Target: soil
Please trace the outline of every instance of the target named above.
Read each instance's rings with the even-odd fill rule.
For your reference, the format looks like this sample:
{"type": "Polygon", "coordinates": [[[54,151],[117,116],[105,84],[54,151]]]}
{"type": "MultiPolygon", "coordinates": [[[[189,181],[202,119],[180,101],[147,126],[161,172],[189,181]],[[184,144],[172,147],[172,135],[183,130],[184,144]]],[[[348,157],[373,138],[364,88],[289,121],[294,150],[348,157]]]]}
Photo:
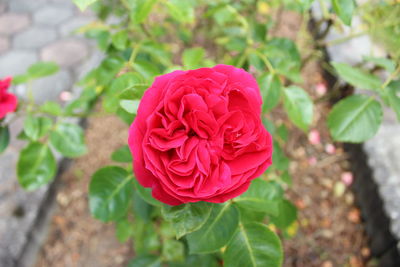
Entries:
{"type": "Polygon", "coordinates": [[[63,267],[96,267],[125,266],[133,254],[129,244],[120,244],[116,239],[113,224],[105,224],[91,217],[89,211],[87,198],[88,194],[88,187],[91,175],[99,168],[111,163],[110,156],[115,149],[125,144],[127,139],[128,127],[117,118],[113,116],[95,117],[90,119],[86,133],[86,137],[89,153],[75,161],[66,173],[62,175],[60,188],[57,194],[57,206],[52,219],[47,241],[42,248],[35,267],[48,267],[52,266],[63,267]]]}
{"type": "MultiPolygon", "coordinates": [[[[336,144],[330,139],[325,123],[330,107],[325,101],[315,106],[315,120],[311,128],[312,132],[320,136],[317,142],[289,124],[283,112],[279,110],[270,115],[276,122],[281,121],[287,125],[290,134],[285,150],[292,161],[290,167],[293,183],[287,191],[288,197],[295,203],[299,210],[298,221],[292,226],[294,237],[284,239],[285,260],[284,267],[309,267],[320,266],[324,267],[341,266],[359,267],[366,266],[374,266],[374,262],[370,260],[370,253],[359,210],[354,203],[354,197],[349,188],[352,176],[349,170],[348,157],[340,144],[336,144]]],[[[130,246],[118,243],[114,235],[114,225],[102,223],[90,217],[87,205],[87,190],[90,177],[97,168],[108,163],[111,152],[127,141],[127,127],[113,116],[98,118],[90,118],[86,138],[89,148],[89,154],[75,161],[69,171],[62,176],[62,186],[58,193],[57,200],[58,207],[53,218],[48,239],[42,249],[36,267],[59,266],[124,266],[133,254],[130,246]]],[[[304,87],[315,100],[321,96],[315,91],[316,85],[325,84],[321,70],[316,62],[311,62],[303,69],[304,87]]],[[[296,39],[302,19],[294,13],[282,12],[281,18],[274,35],[296,39]]]]}

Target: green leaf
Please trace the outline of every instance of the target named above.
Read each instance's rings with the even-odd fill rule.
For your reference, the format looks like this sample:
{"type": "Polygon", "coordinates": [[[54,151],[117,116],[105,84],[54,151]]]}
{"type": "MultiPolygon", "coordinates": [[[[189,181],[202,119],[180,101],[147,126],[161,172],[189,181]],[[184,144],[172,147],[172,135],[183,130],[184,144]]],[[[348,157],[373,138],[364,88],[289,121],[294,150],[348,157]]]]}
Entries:
{"type": "Polygon", "coordinates": [[[280,240],[275,233],[271,231],[268,227],[260,223],[247,223],[245,224],[240,224],[238,229],[236,232],[234,237],[227,247],[223,255],[224,266],[233,267],[244,267],[242,266],[251,267],[278,267],[282,266],[283,260],[283,249],[280,240]]]}
{"type": "Polygon", "coordinates": [[[270,218],[272,223],[276,225],[279,229],[284,229],[290,226],[297,218],[297,208],[289,201],[285,199],[283,199],[279,204],[279,215],[277,216],[271,216],[270,218]]]}
{"type": "Polygon", "coordinates": [[[133,192],[132,177],[128,174],[126,170],[120,167],[113,166],[109,166],[98,170],[92,177],[89,187],[89,205],[91,214],[96,218],[104,222],[116,220],[124,216],[128,209],[133,192]]]}
{"type": "Polygon", "coordinates": [[[307,131],[313,119],[313,103],[311,99],[307,93],[301,88],[296,86],[291,86],[284,89],[284,107],[291,121],[298,127],[304,131],[307,131]]]}
{"type": "Polygon", "coordinates": [[[25,74],[20,74],[22,75],[17,75],[13,77],[12,84],[14,85],[18,85],[20,84],[25,83],[30,80],[28,79],[30,78],[29,75],[25,74]]]}
{"type": "Polygon", "coordinates": [[[394,61],[387,58],[379,57],[371,57],[365,56],[363,59],[367,61],[371,62],[378,66],[385,68],[386,70],[390,72],[394,72],[395,70],[396,64],[394,61]]]}
{"type": "Polygon", "coordinates": [[[62,109],[59,103],[52,101],[48,101],[46,102],[40,106],[39,110],[42,112],[50,114],[50,115],[59,116],[62,114],[62,109]]]}
{"type": "Polygon", "coordinates": [[[116,224],[116,236],[119,242],[124,243],[132,236],[133,232],[133,230],[132,223],[126,219],[121,219],[123,220],[119,220],[116,224]]]}
{"type": "Polygon", "coordinates": [[[56,63],[52,62],[39,62],[32,65],[28,68],[27,73],[31,79],[35,79],[51,75],[59,71],[59,67],[56,63]]]}
{"type": "Polygon", "coordinates": [[[236,208],[229,203],[218,205],[213,205],[211,213],[208,219],[202,227],[198,230],[194,232],[187,235],[187,239],[189,247],[191,253],[208,253],[216,251],[227,244],[231,239],[237,228],[239,220],[239,214],[236,208]]]}
{"type": "Polygon", "coordinates": [[[152,192],[151,188],[146,188],[142,186],[138,183],[136,179],[133,179],[133,182],[136,189],[139,195],[148,203],[155,206],[161,206],[161,202],[160,202],[152,197],[152,192]]]}
{"type": "Polygon", "coordinates": [[[351,25],[352,18],[355,6],[354,0],[332,0],[332,2],[333,8],[335,12],[340,18],[343,22],[345,24],[349,26],[351,25]]]}
{"type": "Polygon", "coordinates": [[[163,205],[162,209],[162,213],[164,217],[167,221],[171,222],[175,231],[176,235],[178,239],[187,234],[195,231],[199,229],[206,221],[210,215],[211,211],[211,204],[204,202],[199,202],[195,203],[190,203],[174,206],[163,205]]]}
{"type": "Polygon", "coordinates": [[[193,48],[187,49],[183,52],[182,61],[186,69],[194,69],[200,67],[205,55],[205,51],[204,49],[200,47],[195,47],[197,48],[193,48]]]}
{"type": "Polygon", "coordinates": [[[377,77],[362,70],[343,63],[331,62],[340,77],[345,81],[354,86],[360,89],[378,90],[381,85],[381,80],[377,77]]]}
{"type": "Polygon", "coordinates": [[[32,142],[26,147],[21,151],[17,165],[17,172],[18,180],[22,187],[26,190],[34,190],[50,182],[54,177],[56,173],[56,161],[51,151],[47,145],[35,142],[32,142]]]}
{"type": "Polygon", "coordinates": [[[114,34],[111,39],[112,43],[116,49],[122,50],[126,49],[128,44],[129,40],[127,33],[127,31],[123,30],[125,31],[120,31],[114,34]]]}
{"type": "Polygon", "coordinates": [[[157,256],[153,255],[139,255],[134,259],[129,262],[128,267],[161,267],[161,258],[157,256]]]}
{"type": "Polygon", "coordinates": [[[29,115],[25,118],[24,123],[24,131],[27,137],[31,138],[30,139],[35,141],[44,136],[48,133],[51,128],[53,123],[51,119],[46,117],[34,117],[30,115],[29,115]]]}
{"type": "Polygon", "coordinates": [[[261,92],[263,101],[263,112],[267,112],[271,110],[275,107],[276,107],[279,102],[280,98],[282,85],[277,75],[270,73],[269,74],[263,75],[258,79],[258,83],[260,87],[261,92]]]}
{"type": "Polygon", "coordinates": [[[153,207],[144,200],[143,199],[138,193],[137,191],[134,192],[133,203],[133,210],[135,214],[136,215],[140,216],[142,220],[147,221],[147,222],[150,221],[152,212],[153,211],[153,207]]]}
{"type": "Polygon", "coordinates": [[[167,261],[178,262],[183,262],[184,260],[184,247],[183,243],[176,240],[167,240],[163,242],[162,254],[163,258],[167,260],[167,261]]]}
{"type": "Polygon", "coordinates": [[[120,106],[127,112],[131,114],[136,114],[139,106],[140,102],[139,100],[120,100],[120,106]]]}
{"type": "Polygon", "coordinates": [[[286,156],[284,152],[280,146],[278,142],[275,141],[274,143],[273,156],[272,162],[273,162],[272,166],[278,170],[282,171],[286,171],[289,167],[289,160],[286,156]]]}
{"type": "Polygon", "coordinates": [[[99,0],[72,0],[79,8],[82,12],[83,11],[89,6],[95,2],[99,0]]]}
{"type": "Polygon", "coordinates": [[[265,48],[262,52],[269,60],[278,73],[283,75],[295,82],[301,82],[300,70],[301,66],[301,58],[298,50],[296,44],[292,40],[285,38],[272,38],[267,44],[265,48]]]}
{"type": "Polygon", "coordinates": [[[400,121],[400,80],[392,82],[384,89],[384,91],[386,96],[390,107],[394,110],[397,116],[398,121],[400,121]]]}
{"type": "Polygon", "coordinates": [[[221,267],[221,265],[219,261],[215,255],[205,254],[201,255],[188,255],[186,258],[185,262],[181,263],[175,263],[177,262],[172,263],[168,263],[168,267],[186,267],[190,266],[197,267],[221,267]]]}
{"type": "Polygon", "coordinates": [[[132,160],[132,155],[128,146],[129,145],[124,145],[112,153],[111,158],[113,161],[125,163],[131,163],[133,159],[132,160]]]}
{"type": "Polygon", "coordinates": [[[142,23],[146,20],[152,9],[157,0],[137,0],[133,1],[130,1],[131,7],[131,18],[133,22],[137,24],[142,23]]]}
{"type": "Polygon", "coordinates": [[[246,209],[250,209],[256,211],[265,212],[271,215],[277,215],[279,211],[278,212],[278,207],[280,198],[276,195],[276,188],[273,183],[267,182],[261,179],[256,179],[251,182],[250,187],[245,193],[238,197],[233,200],[238,205],[246,209]]]}
{"type": "Polygon", "coordinates": [[[194,21],[195,16],[194,12],[194,8],[192,4],[192,1],[170,0],[165,2],[165,3],[168,7],[169,13],[175,20],[184,23],[190,23],[194,21]]]}
{"type": "Polygon", "coordinates": [[[154,224],[147,221],[142,220],[138,217],[135,218],[135,223],[133,224],[134,228],[134,247],[135,253],[140,254],[146,254],[152,252],[158,252],[161,246],[159,236],[155,229],[154,224]]]}
{"type": "Polygon", "coordinates": [[[373,137],[376,133],[382,121],[382,109],[381,104],[372,97],[364,95],[352,95],[354,96],[349,96],[335,104],[328,116],[327,123],[331,134],[334,139],[338,141],[357,143],[365,141],[373,137]]]}
{"type": "Polygon", "coordinates": [[[87,149],[84,140],[84,136],[82,128],[77,125],[68,123],[61,123],[57,125],[55,130],[51,132],[50,137],[50,142],[53,147],[63,155],[67,157],[77,157],[82,155],[86,153],[87,149]]]}
{"type": "Polygon", "coordinates": [[[0,126],[0,154],[5,151],[5,150],[8,146],[10,141],[10,135],[8,126],[0,126]]]}

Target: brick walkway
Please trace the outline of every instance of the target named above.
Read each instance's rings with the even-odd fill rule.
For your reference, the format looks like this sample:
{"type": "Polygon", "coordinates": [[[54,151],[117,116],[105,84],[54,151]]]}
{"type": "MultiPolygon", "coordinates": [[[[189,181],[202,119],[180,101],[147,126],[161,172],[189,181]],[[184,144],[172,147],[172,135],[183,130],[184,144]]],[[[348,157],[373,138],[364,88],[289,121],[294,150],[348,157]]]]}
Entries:
{"type": "MultiPolygon", "coordinates": [[[[94,20],[94,15],[81,13],[73,4],[71,0],[0,0],[0,78],[24,73],[31,64],[40,61],[53,61],[59,64],[61,68],[57,74],[34,81],[32,85],[35,99],[40,103],[49,100],[59,100],[60,93],[66,91],[77,92],[73,85],[81,76],[98,63],[101,56],[86,39],[74,34],[74,30],[94,20]]],[[[33,254],[27,248],[31,242],[40,242],[36,227],[42,216],[40,212],[50,191],[48,187],[32,192],[24,192],[17,183],[15,168],[19,150],[24,146],[23,142],[15,139],[16,134],[22,129],[22,118],[13,123],[11,130],[12,139],[9,147],[0,157],[0,266],[18,266],[26,264],[27,254],[33,254]]],[[[24,97],[26,89],[23,85],[13,89],[20,97],[24,97]]]]}

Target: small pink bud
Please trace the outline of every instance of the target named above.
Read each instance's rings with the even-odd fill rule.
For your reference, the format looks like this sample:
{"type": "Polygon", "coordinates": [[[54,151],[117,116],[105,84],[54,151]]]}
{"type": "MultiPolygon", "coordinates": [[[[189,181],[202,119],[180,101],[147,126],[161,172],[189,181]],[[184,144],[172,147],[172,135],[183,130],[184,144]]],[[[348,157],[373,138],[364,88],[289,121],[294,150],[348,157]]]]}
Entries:
{"type": "Polygon", "coordinates": [[[336,149],[334,145],[332,144],[326,144],[325,147],[325,152],[329,154],[334,154],[336,151],[336,149]]]}
{"type": "Polygon", "coordinates": [[[308,138],[309,142],[313,145],[321,144],[320,143],[320,134],[318,130],[311,130],[309,133],[308,138]]]}
{"type": "Polygon", "coordinates": [[[67,91],[62,91],[60,94],[60,100],[66,102],[72,99],[72,95],[71,92],[67,91]]]}
{"type": "Polygon", "coordinates": [[[317,83],[315,87],[315,90],[319,96],[320,96],[324,95],[327,91],[327,87],[325,83],[323,82],[319,82],[321,83],[317,83]]]}
{"type": "Polygon", "coordinates": [[[347,186],[350,186],[352,184],[353,180],[353,174],[350,172],[343,172],[341,175],[341,179],[343,183],[347,186]]]}

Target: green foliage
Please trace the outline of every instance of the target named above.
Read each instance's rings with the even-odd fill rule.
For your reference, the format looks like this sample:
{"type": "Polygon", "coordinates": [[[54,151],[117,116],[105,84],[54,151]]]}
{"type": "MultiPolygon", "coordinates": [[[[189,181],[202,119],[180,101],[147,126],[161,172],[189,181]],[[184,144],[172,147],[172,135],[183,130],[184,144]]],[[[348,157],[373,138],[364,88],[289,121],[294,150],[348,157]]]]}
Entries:
{"type": "Polygon", "coordinates": [[[238,225],[239,221],[239,214],[237,210],[234,206],[229,203],[225,203],[227,204],[213,205],[210,215],[208,219],[200,229],[194,232],[187,235],[187,239],[189,247],[191,253],[208,253],[216,251],[227,244],[231,239],[238,225]]]}
{"type": "Polygon", "coordinates": [[[312,122],[313,116],[313,103],[311,99],[307,93],[301,88],[296,86],[291,86],[284,89],[284,107],[291,121],[298,127],[303,131],[307,131],[309,127],[312,122]]]}
{"type": "Polygon", "coordinates": [[[279,189],[277,189],[275,184],[271,182],[267,182],[263,180],[259,179],[252,180],[252,182],[248,190],[243,194],[235,199],[235,203],[243,208],[266,213],[272,215],[277,215],[279,212],[278,207],[279,201],[282,197],[279,189]]]}
{"type": "Polygon", "coordinates": [[[104,222],[116,220],[124,216],[128,210],[132,194],[133,194],[132,178],[126,170],[122,168],[114,166],[108,166],[97,171],[93,176],[89,186],[89,205],[91,214],[96,218],[104,222]]]}
{"type": "Polygon", "coordinates": [[[355,68],[343,63],[339,63],[333,62],[332,64],[340,77],[344,80],[352,85],[361,89],[377,90],[381,87],[381,82],[379,78],[373,75],[363,71],[357,68],[355,68]]]}
{"type": "Polygon", "coordinates": [[[67,157],[77,157],[82,155],[86,153],[87,149],[84,141],[84,137],[83,130],[78,126],[74,124],[66,123],[59,123],[51,133],[50,136],[50,142],[53,147],[59,152],[63,155],[67,157]]]}
{"type": "Polygon", "coordinates": [[[259,77],[258,80],[258,84],[259,84],[262,95],[263,103],[263,112],[267,112],[271,110],[276,107],[279,102],[282,89],[282,85],[280,81],[278,76],[276,74],[268,73],[270,74],[265,74],[259,77]]]}
{"type": "Polygon", "coordinates": [[[125,163],[131,163],[132,161],[132,156],[128,146],[126,145],[124,145],[112,153],[111,158],[113,161],[125,163]]]}
{"type": "Polygon", "coordinates": [[[5,151],[6,147],[7,148],[10,141],[10,135],[8,126],[0,126],[0,154],[5,151]]]}
{"type": "Polygon", "coordinates": [[[351,25],[352,18],[355,6],[354,0],[332,0],[332,5],[335,12],[340,18],[343,22],[343,23],[347,25],[351,25]]]}
{"type": "Polygon", "coordinates": [[[163,217],[168,221],[172,223],[175,231],[176,237],[178,239],[187,234],[197,230],[204,225],[206,221],[209,217],[211,212],[211,207],[208,203],[202,202],[192,203],[177,206],[173,206],[163,205],[162,210],[163,217]]]}
{"type": "Polygon", "coordinates": [[[277,235],[270,230],[267,226],[259,223],[247,223],[243,224],[241,223],[232,240],[228,245],[223,255],[224,265],[235,267],[249,266],[256,267],[261,267],[265,266],[278,267],[282,265],[283,259],[283,251],[281,243],[277,235]]]}
{"type": "Polygon", "coordinates": [[[47,145],[36,142],[32,142],[21,151],[19,157],[17,165],[17,172],[18,180],[20,184],[24,189],[29,190],[34,190],[48,183],[53,179],[56,172],[56,161],[50,149],[47,145]]]}
{"type": "Polygon", "coordinates": [[[340,101],[335,105],[330,113],[327,121],[329,129],[333,138],[336,140],[346,142],[357,143],[362,142],[371,138],[375,135],[382,121],[382,109],[381,104],[372,97],[364,95],[353,95],[340,101]]]}
{"type": "Polygon", "coordinates": [[[83,11],[89,6],[99,0],[71,0],[83,11]]]}
{"type": "Polygon", "coordinates": [[[19,76],[14,77],[13,82],[13,84],[19,84],[28,82],[32,80],[33,80],[47,76],[49,76],[59,71],[59,69],[58,65],[52,62],[39,62],[30,66],[25,74],[17,75],[19,76]]]}

